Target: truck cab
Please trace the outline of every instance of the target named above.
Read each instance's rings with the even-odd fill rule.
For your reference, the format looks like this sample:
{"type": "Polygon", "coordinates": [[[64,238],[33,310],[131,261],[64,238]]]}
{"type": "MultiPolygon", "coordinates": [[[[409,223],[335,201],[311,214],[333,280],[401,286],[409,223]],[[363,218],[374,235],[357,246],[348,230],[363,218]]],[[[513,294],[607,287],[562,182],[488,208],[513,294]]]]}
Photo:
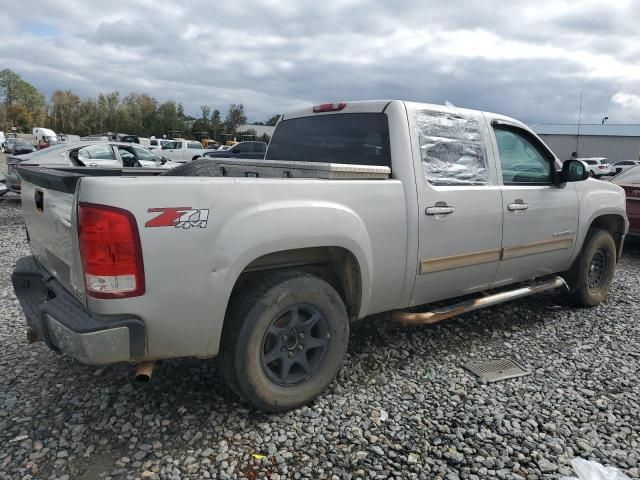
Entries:
{"type": "Polygon", "coordinates": [[[200,157],[205,153],[201,143],[193,140],[177,139],[173,139],[162,146],[160,154],[170,160],[181,163],[190,162],[200,157]]]}

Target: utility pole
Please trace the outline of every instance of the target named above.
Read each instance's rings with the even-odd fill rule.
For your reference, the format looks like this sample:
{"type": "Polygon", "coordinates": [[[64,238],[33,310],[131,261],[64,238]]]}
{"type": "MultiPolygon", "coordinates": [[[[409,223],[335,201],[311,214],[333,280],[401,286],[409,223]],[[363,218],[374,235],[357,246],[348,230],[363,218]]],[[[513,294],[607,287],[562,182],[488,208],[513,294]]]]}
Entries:
{"type": "Polygon", "coordinates": [[[576,158],[579,158],[579,140],[580,134],[581,120],[582,104],[583,98],[583,94],[581,91],[580,93],[579,112],[578,125],[576,143],[576,158]]]}

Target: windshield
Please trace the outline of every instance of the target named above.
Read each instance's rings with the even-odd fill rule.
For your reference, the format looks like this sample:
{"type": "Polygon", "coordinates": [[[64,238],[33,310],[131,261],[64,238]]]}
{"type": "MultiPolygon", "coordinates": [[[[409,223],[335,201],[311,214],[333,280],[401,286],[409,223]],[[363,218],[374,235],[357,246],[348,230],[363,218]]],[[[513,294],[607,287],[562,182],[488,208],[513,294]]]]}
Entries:
{"type": "Polygon", "coordinates": [[[623,183],[640,184],[640,166],[635,166],[621,173],[614,177],[611,181],[617,184],[623,183]]]}

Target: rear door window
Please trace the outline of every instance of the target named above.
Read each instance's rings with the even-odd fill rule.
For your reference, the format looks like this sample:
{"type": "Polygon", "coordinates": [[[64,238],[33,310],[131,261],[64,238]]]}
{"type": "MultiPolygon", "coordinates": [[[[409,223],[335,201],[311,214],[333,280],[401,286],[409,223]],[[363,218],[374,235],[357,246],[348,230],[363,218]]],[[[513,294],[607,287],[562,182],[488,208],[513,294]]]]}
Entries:
{"type": "Polygon", "coordinates": [[[487,156],[480,123],[478,119],[455,113],[424,110],[417,112],[416,123],[418,128],[420,147],[420,153],[425,176],[432,185],[486,185],[488,181],[487,156]]]}
{"type": "Polygon", "coordinates": [[[78,151],[78,153],[80,156],[94,160],[115,160],[115,155],[110,145],[92,145],[83,148],[78,151]]]}
{"type": "Polygon", "coordinates": [[[266,160],[279,160],[381,166],[391,166],[388,120],[385,113],[356,113],[352,114],[331,114],[298,118],[281,121],[275,131],[266,153],[266,160]]]}

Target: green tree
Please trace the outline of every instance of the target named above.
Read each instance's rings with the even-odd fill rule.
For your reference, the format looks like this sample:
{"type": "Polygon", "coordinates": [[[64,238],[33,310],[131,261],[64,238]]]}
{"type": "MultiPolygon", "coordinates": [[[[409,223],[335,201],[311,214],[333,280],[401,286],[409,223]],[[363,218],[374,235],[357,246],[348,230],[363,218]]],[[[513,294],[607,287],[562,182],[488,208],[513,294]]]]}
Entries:
{"type": "Polygon", "coordinates": [[[264,122],[264,125],[269,126],[275,126],[280,118],[281,116],[280,114],[276,114],[271,117],[264,122]]]}
{"type": "Polygon", "coordinates": [[[45,116],[45,101],[43,96],[34,86],[25,81],[17,74],[9,69],[0,70],[0,98],[2,102],[3,110],[3,122],[5,128],[15,126],[24,131],[28,131],[36,124],[42,122],[45,116]]]}
{"type": "Polygon", "coordinates": [[[202,114],[202,120],[206,123],[208,123],[211,112],[210,106],[204,105],[200,107],[202,114]]]}
{"type": "Polygon", "coordinates": [[[214,109],[211,113],[209,121],[209,130],[211,134],[213,139],[220,141],[220,134],[224,132],[222,132],[222,123],[220,111],[218,109],[214,109]]]}
{"type": "Polygon", "coordinates": [[[244,106],[243,104],[230,104],[228,112],[225,120],[225,124],[229,132],[235,134],[240,126],[247,123],[247,117],[245,113],[244,106]]]}
{"type": "Polygon", "coordinates": [[[81,101],[79,97],[69,90],[65,91],[55,90],[51,97],[49,111],[49,126],[58,132],[69,133],[78,131],[81,127],[81,118],[80,109],[81,101]]]}

